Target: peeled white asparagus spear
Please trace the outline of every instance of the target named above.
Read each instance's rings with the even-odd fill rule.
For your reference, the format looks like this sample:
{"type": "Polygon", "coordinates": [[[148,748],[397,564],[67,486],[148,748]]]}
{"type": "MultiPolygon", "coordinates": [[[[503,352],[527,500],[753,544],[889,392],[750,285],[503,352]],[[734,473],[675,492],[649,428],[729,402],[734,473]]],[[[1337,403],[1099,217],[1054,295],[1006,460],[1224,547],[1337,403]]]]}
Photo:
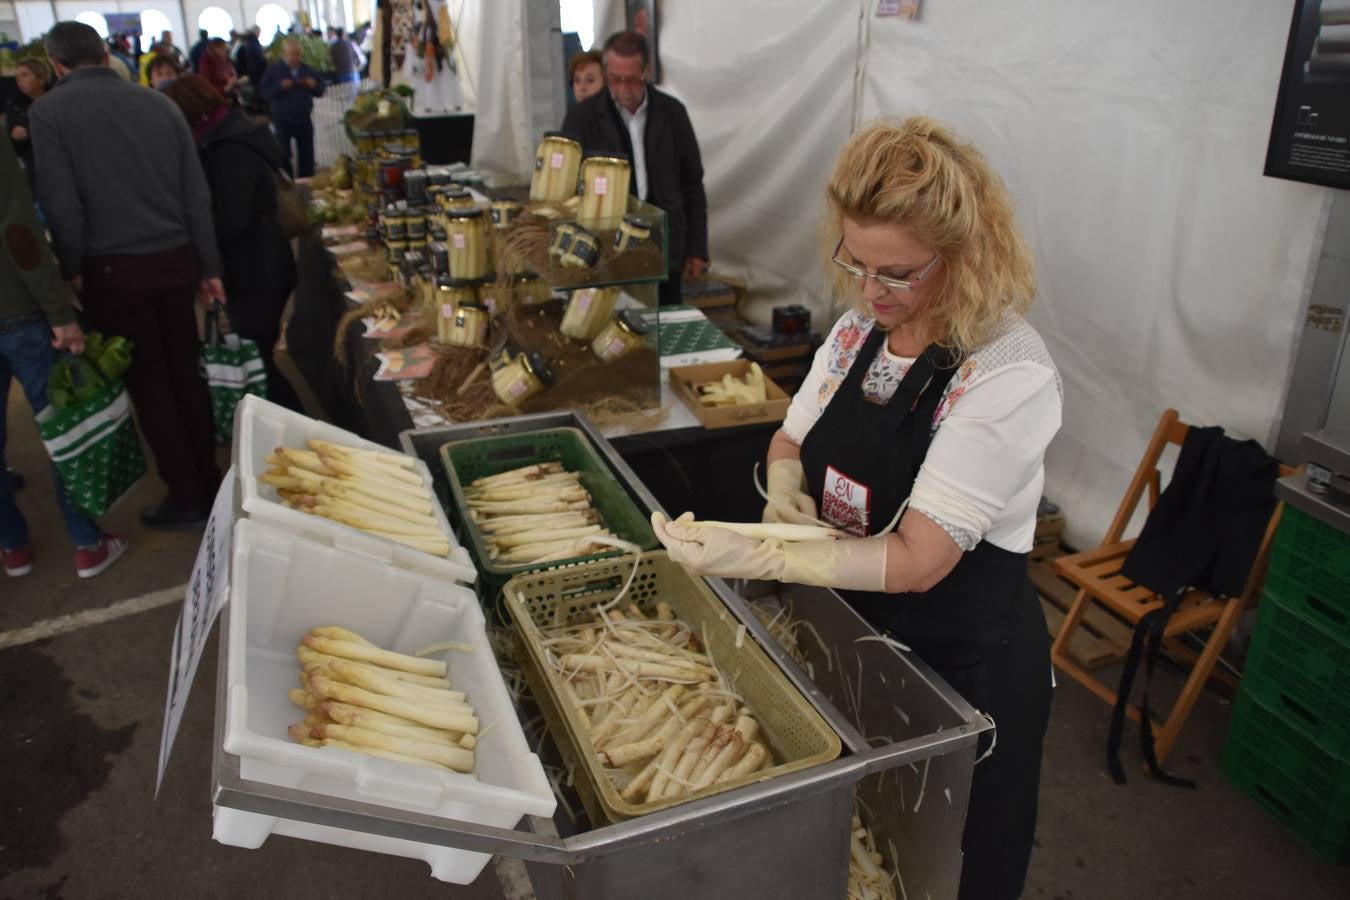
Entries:
{"type": "MultiPolygon", "coordinates": [[[[569,549],[564,549],[527,560],[531,564],[545,563],[573,557],[590,555],[605,552],[610,549],[607,545],[595,543],[587,543],[581,546],[574,546],[569,549]]],[[[602,536],[610,536],[607,532],[602,536]]]]}
{"type": "Polygon", "coordinates": [[[330,442],[315,440],[308,440],[306,446],[317,452],[334,452],[341,454],[373,458],[382,464],[404,469],[415,469],[415,460],[407,455],[391,453],[364,448],[354,448],[330,442]]]}
{"type": "Polygon", "coordinates": [[[528,489],[534,487],[577,486],[580,482],[580,473],[574,472],[560,472],[531,479],[522,478],[517,480],[474,486],[465,486],[463,490],[466,496],[472,497],[495,491],[528,489]]]}
{"type": "Polygon", "coordinates": [[[311,629],[310,633],[319,637],[341,640],[375,646],[372,642],[355,632],[339,626],[321,626],[311,629]]]}
{"type": "Polygon", "coordinates": [[[459,732],[430,728],[402,719],[359,707],[334,701],[321,701],[320,708],[329,719],[339,724],[363,728],[422,741],[457,744],[465,735],[459,732]]]}
{"type": "Polygon", "coordinates": [[[304,645],[321,653],[362,662],[368,662],[387,668],[435,677],[445,677],[448,669],[446,661],[414,657],[374,647],[347,641],[339,641],[307,634],[301,639],[304,645]]]}
{"type": "Polygon", "coordinates": [[[470,487],[479,487],[490,484],[495,484],[517,479],[532,479],[551,474],[562,472],[563,468],[561,462],[548,462],[550,463],[533,464],[493,475],[480,478],[470,483],[470,487]]]}
{"type": "Polygon", "coordinates": [[[535,513],[585,511],[591,508],[588,502],[584,500],[567,501],[546,499],[532,499],[471,504],[471,508],[486,514],[535,513]]]}
{"type": "Polygon", "coordinates": [[[315,496],[313,508],[317,514],[363,529],[375,529],[389,533],[406,534],[432,540],[442,539],[444,534],[436,523],[414,522],[382,514],[323,494],[315,496]]]}
{"type": "Polygon", "coordinates": [[[310,730],[310,737],[321,740],[332,739],[344,741],[360,747],[369,747],[427,760],[461,772],[473,771],[473,753],[455,745],[406,738],[368,729],[337,724],[316,726],[310,730]]]}
{"type": "Polygon", "coordinates": [[[293,725],[289,726],[287,731],[288,735],[293,741],[312,747],[320,747],[320,742],[310,737],[308,727],[303,725],[293,725]]]}
{"type": "MultiPolygon", "coordinates": [[[[431,515],[433,510],[430,495],[423,497],[416,497],[410,494],[382,489],[382,483],[374,483],[357,480],[319,475],[293,466],[284,473],[272,473],[276,475],[285,475],[287,483],[276,486],[284,488],[297,489],[302,488],[311,493],[324,492],[323,488],[329,485],[337,484],[350,491],[355,491],[387,504],[397,506],[416,513],[431,515]]],[[[276,484],[272,480],[268,484],[276,484]]]]}
{"type": "Polygon", "coordinates": [[[417,723],[447,730],[476,734],[479,726],[477,717],[448,713],[438,704],[429,704],[381,695],[322,676],[315,676],[310,679],[310,689],[328,699],[332,699],[409,719],[417,723]]]}
{"type": "Polygon", "coordinates": [[[563,540],[572,540],[600,533],[602,529],[597,524],[573,528],[567,528],[545,531],[528,532],[523,534],[496,536],[489,538],[490,542],[502,549],[528,545],[535,543],[546,543],[563,540]]]}
{"type": "Polygon", "coordinates": [[[590,495],[580,484],[569,481],[558,483],[546,483],[530,484],[517,487],[510,486],[490,489],[466,494],[466,499],[471,502],[492,501],[507,501],[525,499],[536,497],[555,497],[564,496],[568,499],[586,499],[590,495]]]}
{"type": "Polygon", "coordinates": [[[700,673],[692,669],[657,663],[621,658],[612,660],[595,654],[568,654],[561,659],[565,668],[586,671],[610,671],[623,670],[634,676],[677,679],[693,681],[698,680],[702,677],[700,673]]]}
{"type": "MultiPolygon", "coordinates": [[[[443,690],[455,695],[455,699],[463,700],[465,695],[461,692],[451,690],[448,679],[415,674],[382,667],[369,663],[359,663],[369,667],[379,674],[394,678],[407,683],[443,690]]],[[[301,664],[320,663],[326,664],[339,657],[323,654],[300,644],[296,651],[301,664]]],[[[332,634],[320,634],[320,629],[315,629],[311,632],[316,636],[339,640],[345,639],[332,634]]]]}
{"type": "Polygon", "coordinates": [[[634,659],[691,670],[701,677],[712,679],[716,674],[713,669],[687,659],[674,656],[656,651],[633,647],[618,643],[610,642],[606,644],[606,649],[615,656],[630,659],[634,659]]]}
{"type": "Polygon", "coordinates": [[[270,471],[260,474],[259,480],[277,489],[295,492],[306,490],[308,486],[306,482],[291,476],[270,471]]]}
{"type": "Polygon", "coordinates": [[[288,691],[288,698],[293,704],[302,709],[309,709],[308,694],[301,688],[293,688],[288,691]]]}
{"type": "Polygon", "coordinates": [[[281,465],[288,467],[296,467],[325,476],[331,476],[335,473],[325,465],[317,454],[308,451],[282,447],[277,447],[274,452],[281,465]]]}
{"type": "Polygon", "coordinates": [[[613,745],[599,752],[603,765],[610,768],[621,768],[631,763],[649,759],[661,751],[663,744],[661,738],[654,737],[623,744],[613,745]]]}
{"type": "Polygon", "coordinates": [[[730,740],[731,729],[724,725],[717,728],[715,732],[711,734],[700,755],[682,777],[689,782],[691,791],[696,781],[730,740]]]}
{"type": "Polygon", "coordinates": [[[471,714],[473,709],[463,701],[463,694],[407,683],[375,672],[371,668],[349,660],[336,658],[329,664],[329,668],[338,679],[365,689],[390,696],[441,704],[453,711],[471,714]]]}
{"type": "Polygon", "coordinates": [[[689,781],[690,774],[694,766],[706,750],[711,740],[706,727],[703,731],[692,738],[683,753],[666,779],[659,796],[653,790],[648,796],[649,801],[671,797],[676,797],[689,790],[686,786],[689,781]]]}
{"type": "Polygon", "coordinates": [[[383,515],[409,522],[429,525],[439,528],[439,523],[431,513],[414,511],[405,506],[375,498],[356,489],[348,484],[335,479],[329,479],[315,486],[319,494],[338,499],[383,515]]]}
{"type": "MultiPolygon", "coordinates": [[[[667,746],[672,739],[688,725],[690,720],[708,706],[710,699],[706,697],[696,697],[683,705],[679,711],[684,720],[672,715],[649,740],[660,740],[662,747],[667,746]]],[[[645,795],[656,774],[661,757],[656,757],[628,784],[621,794],[624,801],[633,802],[645,795]]]]}
{"type": "Polygon", "coordinates": [[[700,733],[705,723],[703,720],[697,719],[690,722],[680,731],[666,749],[653,763],[655,772],[646,795],[649,799],[660,799],[669,780],[669,774],[674,768],[694,737],[700,733]]]}
{"type": "Polygon", "coordinates": [[[430,493],[421,482],[416,485],[392,478],[377,470],[348,461],[343,461],[330,457],[322,457],[325,464],[337,473],[340,480],[369,483],[390,492],[419,499],[430,499],[430,493]]]}
{"type": "Polygon", "coordinates": [[[506,519],[487,519],[477,523],[483,534],[489,537],[503,536],[528,532],[544,528],[561,528],[582,527],[597,523],[598,517],[587,513],[566,513],[555,516],[542,516],[534,521],[510,521],[506,519]]]}
{"type": "Polygon", "coordinates": [[[693,782],[693,790],[699,790],[711,784],[728,768],[741,757],[745,750],[745,740],[739,732],[732,730],[728,735],[725,742],[720,751],[711,762],[693,782]]]}
{"type": "Polygon", "coordinates": [[[746,749],[741,759],[725,770],[722,774],[718,776],[715,783],[720,783],[733,780],[757,771],[767,758],[767,750],[762,743],[753,742],[746,749]]]}
{"type": "Polygon", "coordinates": [[[592,746],[597,749],[603,748],[605,740],[622,727],[622,722],[642,699],[639,692],[635,690],[628,690],[617,699],[612,710],[594,731],[591,737],[592,746]]]}
{"type": "Polygon", "coordinates": [[[454,771],[447,767],[428,760],[378,748],[359,746],[335,739],[324,739],[319,742],[321,747],[344,750],[350,752],[444,771],[454,771]]]}
{"type": "Polygon", "coordinates": [[[335,456],[331,454],[320,454],[320,459],[331,467],[331,460],[337,459],[347,468],[374,478],[396,482],[419,489],[425,488],[425,481],[422,475],[416,471],[382,464],[367,457],[354,454],[335,456]]]}
{"type": "Polygon", "coordinates": [[[609,742],[612,747],[646,738],[648,733],[657,728],[663,719],[670,715],[671,706],[687,689],[685,685],[674,684],[661,693],[646,709],[635,723],[625,727],[614,733],[609,742]]]}
{"type": "Polygon", "coordinates": [[[690,528],[720,528],[756,540],[779,540],[793,542],[813,541],[840,538],[845,536],[840,530],[820,526],[783,523],[743,523],[712,521],[685,520],[676,522],[679,526],[690,528]]]}

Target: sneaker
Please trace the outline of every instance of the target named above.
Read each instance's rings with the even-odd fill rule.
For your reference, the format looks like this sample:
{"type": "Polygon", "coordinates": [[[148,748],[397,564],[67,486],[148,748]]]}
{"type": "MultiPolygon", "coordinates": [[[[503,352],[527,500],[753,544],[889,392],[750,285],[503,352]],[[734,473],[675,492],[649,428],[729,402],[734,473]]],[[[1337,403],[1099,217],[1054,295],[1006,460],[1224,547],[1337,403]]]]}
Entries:
{"type": "Polygon", "coordinates": [[[81,578],[92,578],[104,572],[110,567],[124,554],[128,547],[128,540],[117,536],[105,534],[98,544],[91,548],[77,548],[75,555],[76,574],[81,578]]]}
{"type": "Polygon", "coordinates": [[[0,557],[3,561],[3,567],[6,575],[10,577],[19,577],[29,574],[32,570],[32,552],[30,546],[26,545],[11,550],[0,548],[0,557]]]}
{"type": "Polygon", "coordinates": [[[160,504],[145,508],[140,515],[141,523],[151,529],[191,531],[203,529],[210,514],[210,504],[199,505],[182,505],[171,499],[167,499],[160,504]]]}

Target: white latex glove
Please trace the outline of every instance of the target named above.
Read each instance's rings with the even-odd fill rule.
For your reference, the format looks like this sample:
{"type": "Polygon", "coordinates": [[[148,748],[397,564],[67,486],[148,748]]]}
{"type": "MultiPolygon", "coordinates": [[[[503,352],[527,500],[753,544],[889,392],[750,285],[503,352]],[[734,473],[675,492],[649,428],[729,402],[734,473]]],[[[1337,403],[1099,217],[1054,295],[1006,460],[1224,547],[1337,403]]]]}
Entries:
{"type": "Polygon", "coordinates": [[[725,529],[712,527],[689,527],[683,523],[693,521],[692,513],[687,513],[672,522],[660,513],[652,513],[653,529],[672,559],[697,574],[719,577],[780,581],[859,591],[885,592],[887,542],[885,537],[853,539],[788,542],[776,540],[754,540],[725,529]]]}
{"type": "Polygon", "coordinates": [[[767,472],[766,492],[771,499],[784,505],[773,503],[766,504],[761,520],[766,523],[784,523],[815,524],[817,513],[816,503],[803,489],[805,483],[803,467],[799,460],[789,459],[779,459],[769,465],[767,472]],[[798,515],[793,515],[790,511],[795,511],[798,515]]]}

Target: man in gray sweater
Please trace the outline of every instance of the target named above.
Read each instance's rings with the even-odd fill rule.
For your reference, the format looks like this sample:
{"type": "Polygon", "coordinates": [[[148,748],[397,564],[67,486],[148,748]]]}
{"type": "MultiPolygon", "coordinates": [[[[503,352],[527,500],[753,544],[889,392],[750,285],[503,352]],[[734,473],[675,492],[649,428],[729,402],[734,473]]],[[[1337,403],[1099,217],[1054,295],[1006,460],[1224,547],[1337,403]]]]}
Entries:
{"type": "Polygon", "coordinates": [[[224,300],[209,192],[186,121],[174,103],[160,93],[125,82],[107,67],[108,48],[90,26],[68,21],[55,24],[44,40],[59,82],[30,109],[30,132],[39,158],[38,197],[49,224],[61,273],[79,292],[89,325],[104,334],[121,335],[134,343],[133,362],[126,379],[140,425],[169,493],[164,502],[141,512],[147,527],[188,528],[204,524],[220,475],[215,463],[213,418],[208,390],[198,368],[199,348],[193,298],[224,300]]]}

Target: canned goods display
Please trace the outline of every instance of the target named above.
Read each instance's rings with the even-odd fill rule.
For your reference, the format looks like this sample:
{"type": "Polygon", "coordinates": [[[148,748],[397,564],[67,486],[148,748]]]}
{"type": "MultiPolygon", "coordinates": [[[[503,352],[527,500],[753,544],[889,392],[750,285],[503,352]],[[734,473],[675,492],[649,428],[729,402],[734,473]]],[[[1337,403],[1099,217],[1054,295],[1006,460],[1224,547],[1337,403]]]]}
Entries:
{"type": "Polygon", "coordinates": [[[492,373],[492,385],[497,397],[504,403],[511,405],[519,405],[540,392],[553,383],[553,373],[542,356],[534,352],[517,354],[506,364],[492,373]]]}
{"type": "Polygon", "coordinates": [[[434,241],[429,244],[427,250],[432,270],[438,276],[449,276],[449,252],[448,247],[444,242],[434,241]]]}
{"type": "Polygon", "coordinates": [[[614,287],[576,289],[571,294],[558,330],[565,336],[580,340],[591,341],[599,334],[609,320],[619,296],[619,289],[614,287]]]}
{"type": "Polygon", "coordinates": [[[611,362],[635,350],[643,345],[649,329],[637,310],[624,310],[617,313],[595,338],[591,346],[592,351],[602,362],[611,362]]]}
{"type": "Polygon", "coordinates": [[[449,343],[457,309],[463,305],[476,305],[478,301],[478,283],[472,280],[439,278],[437,282],[433,310],[437,325],[436,332],[438,343],[449,343]]]}
{"type": "Polygon", "coordinates": [[[451,277],[457,279],[479,279],[488,274],[486,218],[481,210],[474,209],[448,211],[445,217],[445,228],[447,233],[448,271],[451,277]]]}
{"type": "Polygon", "coordinates": [[[515,201],[508,200],[493,201],[490,207],[490,214],[495,227],[499,229],[505,229],[514,223],[522,211],[521,205],[515,201]]]}
{"type": "Polygon", "coordinates": [[[443,211],[450,212],[456,210],[472,210],[477,208],[475,201],[469,191],[461,187],[452,186],[441,189],[438,194],[437,201],[443,211]]]}
{"type": "Polygon", "coordinates": [[[536,202],[560,202],[577,194],[577,179],[582,157],[582,146],[577,142],[558,131],[545,132],[537,148],[529,195],[530,200],[536,202]]]}
{"type": "Polygon", "coordinates": [[[581,188],[577,219],[578,224],[591,231],[617,227],[627,209],[630,183],[630,165],[625,155],[609,152],[586,155],[581,164],[581,188]]]}
{"type": "Polygon", "coordinates": [[[489,322],[489,316],[486,310],[477,303],[464,302],[456,305],[442,341],[454,346],[469,347],[477,347],[483,345],[486,341],[489,322]]]}
{"type": "Polygon", "coordinates": [[[651,237],[651,224],[647,219],[633,215],[626,215],[623,219],[615,233],[614,248],[618,253],[633,249],[651,237]]]}
{"type": "Polygon", "coordinates": [[[516,303],[525,306],[534,306],[549,302],[553,299],[552,287],[535,273],[525,273],[515,277],[513,285],[513,296],[516,303]]]}
{"type": "Polygon", "coordinates": [[[564,267],[573,268],[591,268],[599,261],[600,252],[598,239],[592,234],[579,228],[569,245],[559,257],[559,261],[564,267]]]}
{"type": "Polygon", "coordinates": [[[408,235],[407,229],[408,219],[406,211],[391,206],[386,209],[381,218],[382,228],[386,243],[406,241],[408,235]]]}

